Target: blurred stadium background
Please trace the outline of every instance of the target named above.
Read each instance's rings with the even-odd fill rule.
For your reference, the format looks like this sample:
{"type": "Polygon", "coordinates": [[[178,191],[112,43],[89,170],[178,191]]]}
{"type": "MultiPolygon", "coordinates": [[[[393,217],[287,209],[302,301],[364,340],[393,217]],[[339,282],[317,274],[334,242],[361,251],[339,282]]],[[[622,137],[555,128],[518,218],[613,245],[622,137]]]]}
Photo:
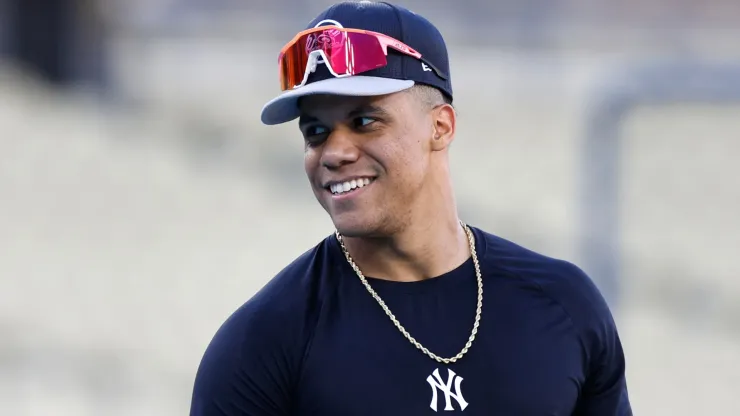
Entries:
{"type": "MultiPolygon", "coordinates": [[[[281,268],[332,231],[329,220],[313,198],[302,171],[302,143],[294,125],[266,128],[257,119],[262,104],[278,92],[275,63],[277,49],[330,1],[168,0],[0,0],[0,415],[187,415],[194,374],[206,345],[224,319],[281,268]]],[[[465,1],[409,0],[398,2],[432,19],[448,38],[461,128],[452,157],[461,213],[466,221],[542,252],[576,262],[593,276],[613,306],[627,353],[629,383],[636,415],[740,415],[740,164],[740,4],[735,0],[469,0],[465,1]]]]}

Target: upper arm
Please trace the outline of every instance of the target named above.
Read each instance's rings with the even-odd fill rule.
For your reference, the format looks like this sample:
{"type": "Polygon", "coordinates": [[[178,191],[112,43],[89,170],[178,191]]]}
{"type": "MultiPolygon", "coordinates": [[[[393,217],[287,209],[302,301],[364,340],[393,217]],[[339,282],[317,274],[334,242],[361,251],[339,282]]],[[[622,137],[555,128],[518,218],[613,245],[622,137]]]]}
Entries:
{"type": "Polygon", "coordinates": [[[247,304],[228,319],[216,333],[204,354],[196,375],[191,402],[190,416],[287,416],[290,411],[293,380],[296,373],[297,364],[295,358],[297,354],[293,334],[285,324],[255,310],[247,304]]]}
{"type": "Polygon", "coordinates": [[[586,416],[631,416],[632,412],[629,399],[625,371],[626,367],[624,353],[616,326],[610,315],[600,317],[596,332],[592,333],[593,340],[589,341],[588,347],[590,351],[587,363],[586,379],[583,385],[580,399],[574,414],[586,416]]]}
{"type": "Polygon", "coordinates": [[[584,353],[584,370],[585,378],[582,383],[580,396],[573,415],[586,416],[631,416],[632,412],[627,389],[625,355],[616,324],[610,309],[601,293],[589,276],[572,264],[566,264],[566,272],[561,278],[557,288],[558,294],[573,320],[581,339],[584,353]]]}

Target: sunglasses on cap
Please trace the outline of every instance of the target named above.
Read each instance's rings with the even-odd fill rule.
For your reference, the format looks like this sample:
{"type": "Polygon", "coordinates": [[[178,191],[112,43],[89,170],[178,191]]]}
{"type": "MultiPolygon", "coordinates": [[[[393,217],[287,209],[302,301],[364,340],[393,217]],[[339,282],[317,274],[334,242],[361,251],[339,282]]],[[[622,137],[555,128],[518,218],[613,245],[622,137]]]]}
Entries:
{"type": "Polygon", "coordinates": [[[418,59],[429,67],[442,79],[448,79],[445,75],[422,57],[421,53],[393,38],[383,34],[367,30],[343,28],[336,26],[322,26],[300,32],[282,48],[278,59],[280,84],[283,91],[294,89],[305,85],[310,74],[315,71],[319,63],[323,63],[334,77],[341,78],[358,74],[382,67],[387,65],[388,48],[418,59]]]}

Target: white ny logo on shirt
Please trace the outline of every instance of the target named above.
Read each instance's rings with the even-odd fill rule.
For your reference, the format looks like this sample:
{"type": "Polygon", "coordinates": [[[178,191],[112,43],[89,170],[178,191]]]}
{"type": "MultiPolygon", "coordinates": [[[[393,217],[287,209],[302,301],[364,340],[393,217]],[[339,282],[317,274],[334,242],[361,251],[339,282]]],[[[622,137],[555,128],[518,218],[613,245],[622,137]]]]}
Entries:
{"type": "Polygon", "coordinates": [[[443,392],[445,400],[445,411],[451,411],[455,410],[452,405],[452,400],[454,397],[462,411],[469,405],[462,396],[461,387],[462,380],[464,379],[448,368],[448,377],[446,383],[443,382],[438,369],[435,369],[431,376],[427,376],[427,381],[432,389],[432,399],[429,407],[436,412],[438,400],[437,389],[443,392]],[[453,385],[454,381],[454,394],[452,389],[453,385]]]}

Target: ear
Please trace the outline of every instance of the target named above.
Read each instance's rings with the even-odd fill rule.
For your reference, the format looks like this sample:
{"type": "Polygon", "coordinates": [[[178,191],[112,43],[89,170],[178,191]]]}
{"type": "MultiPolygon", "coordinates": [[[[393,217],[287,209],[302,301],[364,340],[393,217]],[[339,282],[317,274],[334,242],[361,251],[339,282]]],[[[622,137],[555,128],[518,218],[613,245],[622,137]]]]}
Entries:
{"type": "Polygon", "coordinates": [[[454,139],[456,128],[456,110],[449,104],[444,104],[435,108],[432,112],[433,134],[431,147],[433,151],[440,151],[448,148],[454,139]]]}

